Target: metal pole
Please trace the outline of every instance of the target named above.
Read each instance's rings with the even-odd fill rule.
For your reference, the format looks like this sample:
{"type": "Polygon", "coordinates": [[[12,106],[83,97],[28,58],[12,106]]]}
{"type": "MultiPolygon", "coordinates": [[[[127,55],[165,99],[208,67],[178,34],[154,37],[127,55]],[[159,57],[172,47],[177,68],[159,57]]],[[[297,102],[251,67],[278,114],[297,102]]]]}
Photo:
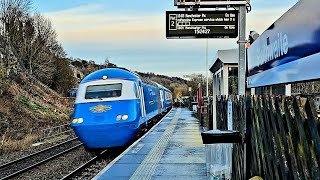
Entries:
{"type": "Polygon", "coordinates": [[[208,37],[206,40],[206,96],[209,97],[209,93],[208,90],[209,92],[208,87],[209,89],[208,84],[208,37]]]}
{"type": "Polygon", "coordinates": [[[212,112],[213,116],[213,129],[217,129],[216,114],[216,95],[217,95],[216,91],[216,87],[217,83],[216,82],[216,77],[214,72],[213,74],[213,82],[212,80],[213,86],[212,84],[213,90],[212,88],[213,92],[213,100],[212,104],[213,104],[212,108],[213,108],[212,110],[213,114],[212,112]]]}
{"type": "Polygon", "coordinates": [[[287,84],[286,86],[285,84],[285,95],[287,96],[291,96],[291,87],[292,89],[291,84],[287,84]]]}
{"type": "MultiPolygon", "coordinates": [[[[239,15],[239,42],[238,40],[239,46],[239,60],[238,67],[239,65],[238,72],[238,95],[245,95],[246,85],[246,46],[245,48],[246,40],[246,32],[245,34],[246,28],[246,6],[240,6],[239,15]]],[[[249,178],[246,176],[250,175],[247,172],[247,159],[249,155],[247,150],[249,150],[247,146],[247,142],[244,145],[244,170],[243,168],[244,173],[244,177],[242,178],[249,178]]],[[[245,119],[243,123],[245,128],[244,132],[245,131],[246,131],[247,126],[246,125],[246,121],[245,119]]],[[[246,118],[247,117],[243,118],[246,119],[246,118]]]]}
{"type": "Polygon", "coordinates": [[[239,17],[239,39],[238,44],[239,42],[239,60],[238,67],[239,65],[238,76],[238,95],[245,95],[246,79],[245,74],[246,76],[246,46],[245,48],[246,40],[246,32],[245,34],[246,28],[246,7],[244,6],[240,6],[239,17]]]}

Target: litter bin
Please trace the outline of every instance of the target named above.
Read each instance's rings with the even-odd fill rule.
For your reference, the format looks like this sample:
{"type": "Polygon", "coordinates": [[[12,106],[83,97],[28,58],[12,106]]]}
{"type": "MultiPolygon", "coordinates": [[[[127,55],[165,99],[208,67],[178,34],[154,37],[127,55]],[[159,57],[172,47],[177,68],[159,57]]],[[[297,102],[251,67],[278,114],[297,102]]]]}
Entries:
{"type": "Polygon", "coordinates": [[[206,157],[207,175],[210,180],[231,179],[232,167],[232,153],[233,143],[242,143],[242,138],[239,131],[229,130],[222,131],[220,130],[212,130],[205,132],[201,133],[203,144],[205,144],[206,153],[206,157]]]}
{"type": "Polygon", "coordinates": [[[197,107],[198,103],[196,102],[192,102],[192,110],[193,112],[197,112],[197,107]]]}

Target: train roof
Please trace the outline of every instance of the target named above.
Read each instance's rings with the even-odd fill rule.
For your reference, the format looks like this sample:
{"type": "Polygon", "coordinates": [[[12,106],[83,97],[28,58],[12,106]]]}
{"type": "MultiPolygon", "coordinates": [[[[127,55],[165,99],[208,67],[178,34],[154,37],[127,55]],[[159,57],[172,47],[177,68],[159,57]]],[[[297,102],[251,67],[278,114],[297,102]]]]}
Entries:
{"type": "Polygon", "coordinates": [[[82,84],[88,82],[97,80],[110,79],[124,79],[131,80],[140,79],[140,77],[134,73],[126,69],[120,68],[106,68],[94,72],[90,74],[83,79],[80,84],[82,84]]]}
{"type": "Polygon", "coordinates": [[[157,87],[161,87],[166,90],[170,92],[172,92],[170,90],[163,86],[155,82],[145,78],[140,77],[138,74],[129,70],[124,68],[114,67],[112,68],[107,68],[96,71],[90,74],[83,79],[80,84],[86,83],[92,81],[98,80],[102,80],[106,78],[109,79],[121,79],[132,80],[141,79],[141,80],[143,83],[157,87]]]}
{"type": "Polygon", "coordinates": [[[158,87],[163,88],[163,89],[168,91],[171,92],[169,89],[160,84],[155,82],[156,83],[158,87]]]}

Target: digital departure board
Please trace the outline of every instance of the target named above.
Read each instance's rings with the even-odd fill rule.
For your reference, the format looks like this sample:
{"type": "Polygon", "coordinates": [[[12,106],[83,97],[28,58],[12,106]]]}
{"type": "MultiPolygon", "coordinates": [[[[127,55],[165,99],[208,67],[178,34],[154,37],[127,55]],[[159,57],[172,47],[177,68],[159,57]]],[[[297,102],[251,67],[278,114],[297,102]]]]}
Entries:
{"type": "Polygon", "coordinates": [[[238,11],[166,11],[166,37],[169,38],[236,38],[238,35],[238,11]]]}

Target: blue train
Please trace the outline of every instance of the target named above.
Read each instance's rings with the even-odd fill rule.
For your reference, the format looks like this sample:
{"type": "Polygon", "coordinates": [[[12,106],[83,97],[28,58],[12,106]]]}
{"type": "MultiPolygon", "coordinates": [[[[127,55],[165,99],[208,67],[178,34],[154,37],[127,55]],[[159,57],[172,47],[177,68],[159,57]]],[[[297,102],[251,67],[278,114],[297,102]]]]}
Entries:
{"type": "Polygon", "coordinates": [[[166,111],[172,107],[172,94],[170,90],[154,82],[143,79],[136,74],[127,70],[118,68],[107,68],[92,73],[83,79],[80,83],[76,97],[73,119],[71,125],[76,134],[84,145],[89,149],[93,149],[115,147],[123,146],[129,143],[135,137],[137,132],[140,127],[148,123],[151,118],[166,111]]]}

